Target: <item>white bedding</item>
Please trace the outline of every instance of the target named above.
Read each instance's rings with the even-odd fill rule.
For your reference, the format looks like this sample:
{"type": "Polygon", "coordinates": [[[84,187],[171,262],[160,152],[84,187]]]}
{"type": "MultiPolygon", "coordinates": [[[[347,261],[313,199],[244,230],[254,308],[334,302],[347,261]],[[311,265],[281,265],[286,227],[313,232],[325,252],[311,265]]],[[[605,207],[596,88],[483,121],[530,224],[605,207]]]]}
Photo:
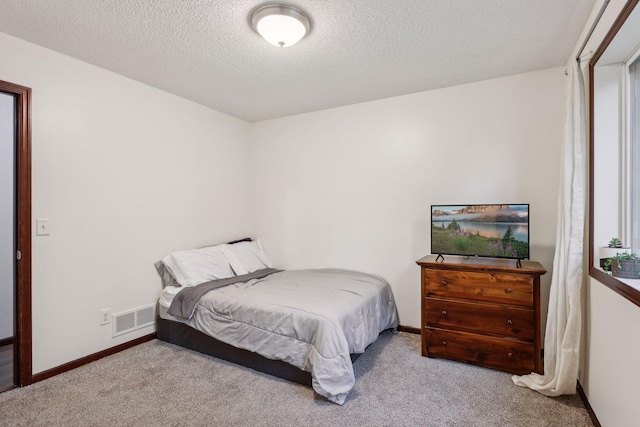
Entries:
{"type": "MultiPolygon", "coordinates": [[[[373,275],[340,269],[282,271],[263,278],[230,285],[210,291],[199,302],[193,318],[185,323],[223,342],[258,353],[270,359],[282,360],[311,373],[313,389],[332,402],[342,404],[355,382],[350,353],[362,353],[368,345],[375,341],[382,330],[397,327],[397,314],[392,292],[386,280],[373,275]]],[[[166,287],[160,299],[161,306],[168,307],[179,288],[166,287]]],[[[164,314],[164,318],[177,319],[164,314]]]]}

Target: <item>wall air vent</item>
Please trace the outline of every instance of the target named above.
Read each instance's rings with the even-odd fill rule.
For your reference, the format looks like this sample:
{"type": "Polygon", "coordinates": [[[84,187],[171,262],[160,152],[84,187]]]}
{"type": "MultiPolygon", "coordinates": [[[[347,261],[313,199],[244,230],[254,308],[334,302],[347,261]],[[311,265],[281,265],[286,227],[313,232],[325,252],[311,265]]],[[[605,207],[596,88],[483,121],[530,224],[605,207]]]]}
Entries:
{"type": "Polygon", "coordinates": [[[155,304],[150,305],[114,314],[113,317],[113,322],[112,337],[114,337],[139,329],[144,327],[153,325],[155,320],[155,304]]]}

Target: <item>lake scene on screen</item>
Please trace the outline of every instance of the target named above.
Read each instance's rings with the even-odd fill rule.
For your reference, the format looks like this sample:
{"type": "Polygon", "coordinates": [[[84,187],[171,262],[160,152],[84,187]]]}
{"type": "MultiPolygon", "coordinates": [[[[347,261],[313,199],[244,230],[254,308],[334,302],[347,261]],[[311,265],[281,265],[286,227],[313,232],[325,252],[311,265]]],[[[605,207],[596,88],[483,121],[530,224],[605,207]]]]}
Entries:
{"type": "MultiPolygon", "coordinates": [[[[474,234],[479,233],[479,235],[486,237],[500,238],[506,233],[509,227],[511,227],[515,238],[522,241],[527,241],[528,237],[528,224],[500,223],[483,223],[458,221],[461,230],[474,234]]],[[[451,223],[451,221],[441,221],[437,223],[447,228],[451,223]]]]}
{"type": "Polygon", "coordinates": [[[516,205],[494,205],[432,205],[431,219],[432,253],[459,255],[470,255],[515,258],[528,258],[529,246],[529,205],[522,204],[516,205]]]}

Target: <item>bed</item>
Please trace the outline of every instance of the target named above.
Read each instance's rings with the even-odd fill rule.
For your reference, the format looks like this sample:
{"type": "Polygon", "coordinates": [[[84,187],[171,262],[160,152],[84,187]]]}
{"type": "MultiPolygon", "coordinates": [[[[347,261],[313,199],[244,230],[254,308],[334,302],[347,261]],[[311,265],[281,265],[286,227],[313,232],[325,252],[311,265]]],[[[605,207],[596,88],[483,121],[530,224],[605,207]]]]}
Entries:
{"type": "Polygon", "coordinates": [[[156,265],[165,285],[159,300],[157,334],[159,339],[306,385],[311,385],[317,393],[335,403],[342,404],[355,382],[352,363],[383,331],[397,326],[397,313],[391,289],[385,280],[375,275],[340,269],[298,270],[284,271],[273,269],[262,249],[260,242],[241,241],[237,243],[218,246],[171,254],[156,265]]]}

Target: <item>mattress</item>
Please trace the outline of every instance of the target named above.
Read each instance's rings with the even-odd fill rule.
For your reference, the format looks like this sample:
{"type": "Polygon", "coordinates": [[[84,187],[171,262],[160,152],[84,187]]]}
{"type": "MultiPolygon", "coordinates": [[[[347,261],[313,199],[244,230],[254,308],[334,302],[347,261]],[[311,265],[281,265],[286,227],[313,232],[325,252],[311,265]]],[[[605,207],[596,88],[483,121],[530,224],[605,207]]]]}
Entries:
{"type": "Polygon", "coordinates": [[[314,390],[332,402],[342,404],[355,382],[350,353],[362,353],[368,345],[375,341],[382,330],[397,327],[397,312],[391,289],[386,280],[374,275],[339,269],[278,271],[266,277],[233,284],[210,291],[200,299],[191,319],[179,319],[168,314],[167,310],[180,288],[166,287],[159,300],[159,315],[166,320],[180,321],[222,342],[257,353],[269,359],[281,360],[310,373],[314,390]]]}

